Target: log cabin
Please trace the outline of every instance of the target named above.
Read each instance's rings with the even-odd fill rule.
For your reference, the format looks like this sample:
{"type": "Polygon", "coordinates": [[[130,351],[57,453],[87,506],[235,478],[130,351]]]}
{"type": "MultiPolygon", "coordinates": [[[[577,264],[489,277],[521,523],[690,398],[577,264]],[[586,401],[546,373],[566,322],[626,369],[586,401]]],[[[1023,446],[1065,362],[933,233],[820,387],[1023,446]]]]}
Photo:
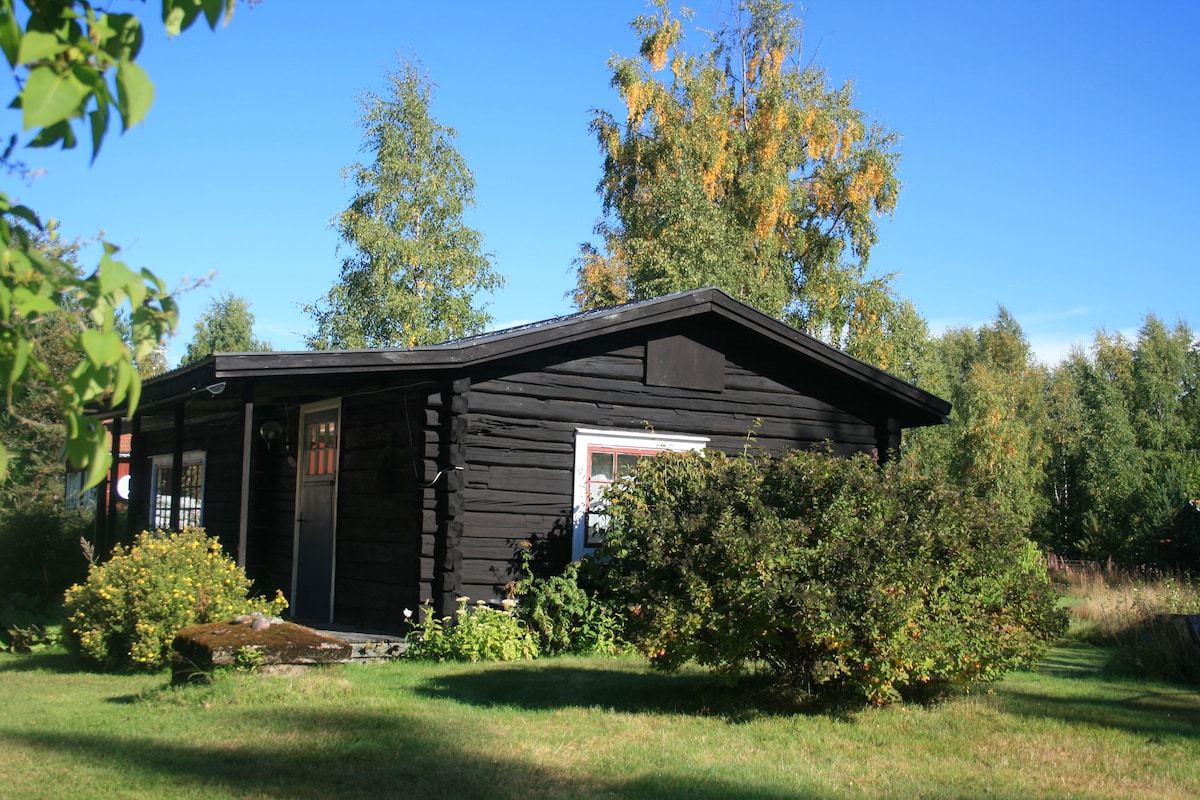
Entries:
{"type": "MultiPolygon", "coordinates": [[[[404,611],[429,600],[445,614],[461,595],[492,602],[518,574],[519,548],[531,542],[540,569],[555,570],[595,549],[603,532],[603,488],[642,456],[664,450],[761,448],[774,454],[790,448],[830,447],[838,454],[868,452],[884,461],[900,447],[902,429],[944,423],[949,403],[829,346],[711,287],[421,347],[336,351],[221,353],[146,382],[134,416],[109,420],[115,434],[130,433],[129,529],[204,526],[244,566],[260,592],[284,591],[298,621],[381,631],[401,631],[404,611]]],[[[100,509],[100,529],[111,537],[115,515],[100,509]]]]}

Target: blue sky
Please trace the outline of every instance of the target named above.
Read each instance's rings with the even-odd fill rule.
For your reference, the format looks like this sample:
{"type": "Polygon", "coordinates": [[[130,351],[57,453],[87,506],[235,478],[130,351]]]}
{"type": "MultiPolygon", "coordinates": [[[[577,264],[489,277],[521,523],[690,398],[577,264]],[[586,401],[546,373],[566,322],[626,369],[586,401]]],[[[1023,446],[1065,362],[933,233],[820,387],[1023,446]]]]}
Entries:
{"type": "MultiPolygon", "coordinates": [[[[264,0],[253,8],[239,6],[230,25],[213,33],[199,27],[169,42],[154,23],[154,4],[132,4],[151,27],[142,60],[158,89],[147,123],[123,135],[110,134],[96,163],[89,166],[87,148],[65,153],[26,151],[18,155],[45,173],[28,184],[7,177],[7,190],[78,237],[104,232],[134,268],[148,267],[172,284],[214,273],[207,285],[182,296],[182,323],[167,358],[175,366],[209,297],[226,290],[246,297],[257,319],[256,333],[279,349],[301,349],[311,321],[299,311],[335,282],[340,258],[330,220],[351,198],[340,169],[360,159],[357,96],[380,87],[397,51],[420,60],[437,86],[432,111],[438,122],[458,129],[457,145],[477,177],[477,207],[468,214],[508,282],[488,307],[499,326],[569,313],[572,261],[599,215],[600,155],[587,127],[592,107],[618,109],[606,66],[611,54],[635,54],[638,45],[628,23],[646,8],[641,0],[458,2],[264,0]]],[[[815,0],[805,8],[805,51],[838,82],[853,78],[860,109],[902,135],[901,193],[895,217],[883,219],[871,271],[897,274],[895,285],[939,331],[948,326],[985,324],[1002,304],[1015,315],[1042,360],[1055,364],[1073,343],[1089,344],[1097,327],[1133,334],[1147,313],[1200,327],[1200,274],[1193,201],[1200,183],[1200,45],[1200,2],[1155,0],[1139,3],[1013,0],[1007,3],[858,0],[815,0]]],[[[693,0],[698,24],[714,28],[727,3],[693,0]]],[[[20,125],[16,112],[7,111],[9,130],[20,125]]]]}

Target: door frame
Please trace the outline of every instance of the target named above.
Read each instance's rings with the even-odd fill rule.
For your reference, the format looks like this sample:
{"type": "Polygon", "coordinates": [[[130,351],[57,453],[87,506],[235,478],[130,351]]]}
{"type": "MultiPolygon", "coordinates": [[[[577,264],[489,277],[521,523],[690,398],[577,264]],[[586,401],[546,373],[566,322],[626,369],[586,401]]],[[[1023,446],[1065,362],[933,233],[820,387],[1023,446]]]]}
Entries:
{"type": "Polygon", "coordinates": [[[342,444],[342,397],[301,405],[299,417],[295,498],[293,516],[292,598],[294,603],[297,596],[299,576],[301,518],[303,509],[303,497],[308,441],[306,434],[306,422],[310,415],[331,411],[337,411],[335,431],[336,441],[336,451],[334,465],[334,477],[331,502],[330,529],[331,544],[329,578],[329,614],[326,622],[332,622],[334,611],[336,574],[338,501],[342,444]]]}

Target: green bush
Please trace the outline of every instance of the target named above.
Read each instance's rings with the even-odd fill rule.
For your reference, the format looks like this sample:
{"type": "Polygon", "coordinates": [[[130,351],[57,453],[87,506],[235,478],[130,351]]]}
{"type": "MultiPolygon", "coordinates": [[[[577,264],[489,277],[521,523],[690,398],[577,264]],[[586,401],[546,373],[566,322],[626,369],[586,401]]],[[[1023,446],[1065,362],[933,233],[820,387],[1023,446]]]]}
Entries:
{"type": "Polygon", "coordinates": [[[86,577],[89,563],[81,551],[80,538],[91,536],[95,522],[93,511],[73,511],[62,509],[58,503],[35,502],[22,504],[0,511],[0,598],[19,592],[26,596],[39,598],[45,611],[57,609],[65,590],[86,577]]]}
{"type": "Polygon", "coordinates": [[[539,650],[543,655],[574,654],[613,655],[623,648],[620,636],[624,622],[581,583],[581,570],[589,561],[572,562],[559,574],[543,577],[535,577],[528,547],[522,552],[522,569],[524,577],[511,588],[519,600],[519,614],[536,638],[539,650]]]}
{"type": "Polygon", "coordinates": [[[39,597],[26,595],[20,591],[0,598],[0,652],[29,653],[42,651],[55,645],[61,640],[61,605],[56,603],[50,610],[39,597]]]}
{"type": "Polygon", "coordinates": [[[611,525],[604,545],[615,593],[631,609],[629,634],[655,665],[672,670],[690,659],[731,676],[764,670],[778,686],[815,694],[848,691],[878,703],[899,699],[901,691],[931,683],[961,685],[990,680],[1037,657],[1065,630],[1065,615],[1057,610],[1042,558],[1032,544],[993,507],[893,465],[881,467],[865,456],[845,459],[798,451],[776,460],[751,456],[730,457],[711,451],[705,454],[665,454],[642,462],[633,481],[616,485],[607,495],[611,525]]]}
{"type": "Polygon", "coordinates": [[[142,532],[128,549],[117,548],[109,561],[92,567],[86,583],[69,588],[65,600],[66,614],[65,639],[69,647],[92,663],[105,668],[160,668],[170,660],[172,642],[177,631],[192,625],[229,619],[239,614],[257,611],[274,616],[288,607],[280,592],[271,600],[249,597],[250,582],[242,569],[223,553],[220,543],[197,527],[177,533],[142,532]]]}
{"type": "Polygon", "coordinates": [[[473,608],[469,608],[469,597],[458,597],[459,607],[453,617],[438,617],[432,606],[427,604],[422,607],[422,621],[414,623],[406,655],[411,658],[444,661],[508,661],[537,658],[538,652],[537,643],[510,605],[500,609],[492,608],[480,600],[473,608]]]}

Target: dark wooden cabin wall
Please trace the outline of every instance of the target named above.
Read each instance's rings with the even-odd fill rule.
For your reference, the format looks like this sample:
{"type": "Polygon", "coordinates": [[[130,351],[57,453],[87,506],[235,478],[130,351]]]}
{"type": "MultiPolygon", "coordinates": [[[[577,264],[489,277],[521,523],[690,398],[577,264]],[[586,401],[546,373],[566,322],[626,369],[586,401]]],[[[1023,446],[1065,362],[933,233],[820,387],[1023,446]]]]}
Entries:
{"type": "MultiPolygon", "coordinates": [[[[203,521],[207,533],[218,538],[227,553],[236,558],[239,534],[242,433],[243,422],[240,409],[214,409],[198,401],[185,410],[184,452],[204,451],[206,459],[204,482],[203,521]]],[[[167,411],[160,414],[144,416],[141,423],[142,448],[139,453],[139,463],[131,464],[133,478],[140,484],[136,496],[143,507],[131,510],[130,521],[141,529],[152,523],[149,508],[153,457],[173,454],[175,444],[173,412],[167,411]]]]}
{"type": "Polygon", "coordinates": [[[343,402],[339,472],[334,614],[336,622],[369,629],[398,630],[403,626],[403,608],[417,609],[419,597],[421,543],[420,474],[423,467],[423,442],[413,434],[424,419],[424,394],[393,390],[346,397],[343,402]]]}
{"type": "Polygon", "coordinates": [[[448,613],[454,606],[455,598],[463,593],[463,569],[461,543],[465,525],[463,520],[467,427],[467,397],[471,381],[465,377],[448,382],[437,392],[426,394],[422,436],[424,457],[420,488],[422,520],[421,531],[419,587],[421,601],[431,600],[440,613],[448,613]]]}
{"type": "Polygon", "coordinates": [[[516,553],[524,540],[533,543],[538,559],[551,569],[561,568],[571,558],[574,438],[577,427],[702,435],[710,437],[710,448],[739,453],[747,444],[773,452],[834,442],[836,453],[871,452],[877,443],[875,425],[761,373],[740,365],[736,347],[727,347],[725,390],[718,392],[645,385],[645,344],[625,344],[608,352],[586,355],[555,363],[543,363],[473,383],[468,397],[468,466],[464,491],[463,534],[460,544],[462,592],[476,600],[502,597],[504,584],[516,577],[516,553]]]}
{"type": "Polygon", "coordinates": [[[298,408],[263,404],[256,404],[254,422],[256,432],[266,420],[274,420],[282,424],[286,433],[283,439],[268,446],[258,435],[253,437],[250,508],[247,561],[247,574],[255,583],[255,591],[268,596],[278,590],[291,600],[294,529],[294,515],[297,467],[294,461],[297,457],[298,439],[298,408]]]}

